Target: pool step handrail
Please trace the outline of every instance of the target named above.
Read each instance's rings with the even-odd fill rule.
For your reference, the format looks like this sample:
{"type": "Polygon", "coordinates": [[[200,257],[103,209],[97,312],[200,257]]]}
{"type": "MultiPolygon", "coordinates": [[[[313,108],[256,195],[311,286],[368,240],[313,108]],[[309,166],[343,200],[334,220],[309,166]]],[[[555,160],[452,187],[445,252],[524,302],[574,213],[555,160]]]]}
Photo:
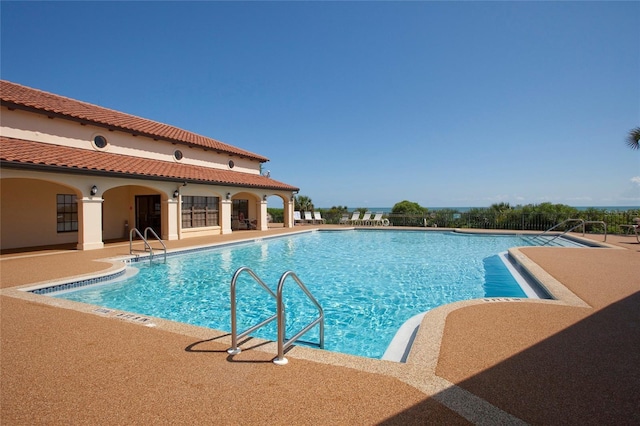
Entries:
{"type": "Polygon", "coordinates": [[[303,335],[316,325],[319,325],[319,341],[318,345],[322,350],[324,347],[324,313],[320,304],[296,274],[292,271],[287,271],[281,277],[278,284],[277,293],[278,338],[278,356],[272,361],[278,365],[285,365],[289,362],[284,356],[284,351],[303,335]],[[282,295],[285,282],[288,277],[291,277],[294,281],[316,307],[319,313],[318,317],[312,321],[296,334],[285,342],[285,333],[286,319],[285,308],[282,295]]]}
{"type": "Polygon", "coordinates": [[[167,253],[167,249],[165,244],[162,239],[158,236],[154,229],[150,227],[147,227],[144,231],[144,238],[147,242],[149,239],[148,237],[149,231],[161,245],[164,253],[164,263],[166,263],[167,253]]]}
{"type": "Polygon", "coordinates": [[[144,235],[136,228],[132,228],[129,234],[130,250],[130,255],[134,254],[133,244],[133,240],[136,235],[143,241],[144,245],[144,252],[150,252],[149,258],[150,264],[153,262],[154,253],[153,249],[149,243],[147,236],[149,230],[161,244],[163,248],[164,252],[164,261],[166,264],[166,259],[167,253],[166,246],[162,240],[160,239],[152,228],[149,227],[144,230],[144,235]]]}
{"type": "MultiPolygon", "coordinates": [[[[602,221],[584,221],[584,224],[599,224],[603,225],[604,231],[604,240],[602,241],[606,242],[607,238],[607,226],[606,222],[602,221]]],[[[583,238],[585,235],[585,228],[583,225],[583,238]]]]}
{"type": "Polygon", "coordinates": [[[132,228],[130,232],[130,237],[129,241],[130,243],[130,255],[134,254],[133,243],[133,239],[136,235],[143,241],[144,245],[144,252],[148,252],[150,253],[150,257],[149,258],[151,264],[153,257],[154,253],[152,248],[148,242],[140,232],[137,228],[132,228]]]}
{"type": "Polygon", "coordinates": [[[316,325],[319,325],[319,341],[318,346],[324,349],[324,313],[322,307],[300,279],[293,271],[287,271],[281,277],[278,284],[277,294],[272,291],[249,267],[243,266],[235,272],[231,281],[230,291],[231,307],[231,330],[232,346],[226,351],[232,355],[240,354],[241,350],[238,345],[238,340],[277,319],[278,339],[277,337],[278,352],[277,357],[272,361],[278,365],[284,365],[288,363],[287,359],[284,356],[284,351],[303,335],[316,325]],[[271,296],[276,300],[277,309],[274,315],[238,334],[237,325],[237,305],[236,290],[238,278],[243,273],[247,273],[271,296]],[[285,338],[286,317],[283,296],[284,283],[288,277],[291,277],[297,284],[319,311],[319,316],[312,321],[293,337],[289,339],[285,338]]]}
{"type": "Polygon", "coordinates": [[[540,234],[527,237],[529,240],[538,244],[542,246],[548,245],[557,239],[579,227],[582,226],[584,236],[584,227],[585,221],[582,219],[577,219],[569,218],[551,227],[540,234]],[[563,225],[574,222],[578,222],[577,224],[571,227],[560,234],[554,234],[555,236],[550,239],[544,239],[545,235],[548,234],[555,229],[563,225]]]}
{"type": "Polygon", "coordinates": [[[237,308],[236,289],[239,276],[244,272],[248,274],[270,295],[277,300],[277,296],[249,267],[245,266],[241,267],[235,272],[231,281],[230,290],[231,329],[232,347],[227,350],[228,354],[235,355],[240,354],[241,350],[238,345],[238,340],[246,336],[256,330],[268,324],[277,319],[277,313],[272,316],[240,333],[237,330],[237,308]]]}

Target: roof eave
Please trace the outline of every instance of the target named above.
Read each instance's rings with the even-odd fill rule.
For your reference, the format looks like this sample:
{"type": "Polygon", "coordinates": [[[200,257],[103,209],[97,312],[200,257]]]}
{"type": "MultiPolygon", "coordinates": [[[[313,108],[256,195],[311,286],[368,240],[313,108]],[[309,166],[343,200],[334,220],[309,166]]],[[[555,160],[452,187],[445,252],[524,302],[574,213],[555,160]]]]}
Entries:
{"type": "Polygon", "coordinates": [[[295,192],[300,188],[292,187],[285,188],[273,185],[257,185],[211,180],[203,180],[184,178],[162,176],[158,176],[130,173],[116,172],[101,170],[42,164],[26,162],[19,162],[4,160],[0,160],[0,167],[4,168],[13,169],[29,170],[51,172],[61,172],[92,176],[127,178],[142,180],[146,180],[181,183],[204,184],[246,188],[265,189],[277,191],[295,192]]]}
{"type": "Polygon", "coordinates": [[[160,140],[185,146],[192,148],[194,147],[227,154],[231,156],[236,156],[242,158],[246,158],[259,161],[261,163],[265,163],[270,160],[265,157],[257,155],[253,156],[232,151],[221,148],[208,147],[176,139],[145,132],[138,131],[120,126],[112,125],[98,121],[76,117],[72,115],[47,110],[4,100],[0,100],[0,105],[9,109],[16,109],[37,114],[44,115],[50,118],[58,118],[70,121],[76,122],[82,125],[92,125],[103,128],[109,131],[118,131],[138,136],[143,136],[151,138],[155,140],[160,140]]]}

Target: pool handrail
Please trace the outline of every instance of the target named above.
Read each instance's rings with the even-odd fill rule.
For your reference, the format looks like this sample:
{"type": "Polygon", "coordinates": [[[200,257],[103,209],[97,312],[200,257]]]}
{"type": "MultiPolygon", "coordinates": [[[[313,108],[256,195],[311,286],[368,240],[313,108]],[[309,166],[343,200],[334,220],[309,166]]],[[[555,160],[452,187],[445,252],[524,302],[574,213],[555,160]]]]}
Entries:
{"type": "Polygon", "coordinates": [[[287,271],[281,277],[278,284],[277,293],[278,338],[278,356],[272,361],[278,365],[285,365],[289,362],[284,355],[284,350],[291,345],[314,326],[319,324],[319,342],[318,346],[322,349],[324,348],[324,311],[319,303],[300,279],[293,271],[287,271]],[[311,302],[315,305],[319,312],[319,316],[311,322],[295,335],[285,342],[285,329],[286,323],[285,312],[285,308],[282,295],[285,281],[289,277],[293,278],[300,288],[307,296],[311,302]]]}
{"type": "Polygon", "coordinates": [[[241,350],[238,345],[238,340],[246,336],[252,332],[277,319],[277,313],[261,322],[258,324],[251,327],[239,334],[237,332],[237,325],[236,292],[237,280],[241,273],[246,272],[270,295],[277,300],[276,294],[257,276],[253,270],[246,266],[242,266],[234,274],[231,282],[230,289],[231,327],[232,347],[227,350],[228,354],[235,355],[240,354],[241,350]]]}
{"type": "Polygon", "coordinates": [[[582,236],[585,236],[586,229],[585,224],[599,224],[603,225],[604,231],[604,243],[607,239],[607,226],[606,222],[602,221],[586,221],[582,219],[566,219],[543,232],[542,234],[534,236],[531,240],[537,242],[537,239],[543,236],[552,230],[564,224],[572,222],[578,222],[578,224],[566,230],[561,234],[556,235],[555,237],[547,241],[542,244],[543,246],[549,244],[558,238],[582,226],[582,236]]]}
{"type": "Polygon", "coordinates": [[[147,250],[150,254],[149,259],[151,265],[151,263],[154,255],[152,247],[150,245],[147,240],[140,232],[137,228],[132,228],[130,232],[130,240],[129,238],[130,246],[129,244],[130,250],[130,254],[133,254],[134,251],[133,246],[133,241],[134,235],[136,235],[143,241],[145,249],[142,251],[147,252],[147,250]]]}
{"type": "Polygon", "coordinates": [[[151,227],[147,227],[144,231],[144,235],[136,228],[132,228],[129,234],[129,242],[130,254],[133,254],[134,251],[133,246],[133,239],[135,234],[143,241],[144,245],[144,252],[150,252],[149,260],[151,265],[154,255],[153,249],[148,241],[148,232],[150,231],[155,238],[160,242],[164,251],[164,263],[166,263],[167,255],[167,250],[166,246],[156,233],[151,227]]]}
{"type": "Polygon", "coordinates": [[[246,266],[243,266],[236,270],[231,281],[230,289],[231,327],[231,337],[232,341],[231,348],[227,349],[227,353],[234,355],[241,353],[241,349],[238,345],[238,340],[277,319],[277,338],[278,352],[277,357],[272,361],[278,365],[284,365],[288,363],[287,359],[284,356],[284,351],[303,335],[316,325],[319,325],[319,341],[318,346],[324,349],[324,313],[322,308],[319,303],[300,279],[293,271],[287,271],[281,277],[278,284],[277,294],[272,291],[257,275],[253,270],[246,266]],[[236,290],[238,278],[244,272],[248,273],[269,295],[276,299],[277,307],[276,314],[251,327],[238,334],[237,325],[237,305],[236,290]],[[319,316],[294,336],[285,342],[285,329],[286,325],[285,310],[283,298],[283,290],[285,281],[288,277],[292,277],[309,299],[317,308],[319,312],[319,316]]]}
{"type": "MultiPolygon", "coordinates": [[[[607,226],[606,222],[602,221],[584,221],[584,224],[599,224],[603,225],[604,229],[604,240],[602,241],[606,242],[607,238],[607,226]]],[[[584,238],[585,234],[585,228],[583,225],[583,233],[582,235],[584,238]]]]}
{"type": "Polygon", "coordinates": [[[166,263],[167,253],[167,249],[165,244],[162,239],[158,236],[154,229],[150,227],[147,227],[144,231],[144,238],[147,242],[148,240],[148,232],[150,231],[151,233],[162,246],[162,247],[164,251],[164,263],[166,263]]]}
{"type": "Polygon", "coordinates": [[[542,241],[542,246],[548,245],[556,239],[568,233],[581,226],[582,226],[584,231],[584,225],[585,221],[582,219],[574,219],[572,218],[562,221],[546,230],[542,233],[538,235],[531,236],[531,241],[535,241],[536,243],[540,243],[539,239],[543,240],[542,241]],[[546,241],[543,237],[551,231],[563,225],[572,222],[580,222],[574,226],[560,234],[555,235],[552,239],[546,241]]]}

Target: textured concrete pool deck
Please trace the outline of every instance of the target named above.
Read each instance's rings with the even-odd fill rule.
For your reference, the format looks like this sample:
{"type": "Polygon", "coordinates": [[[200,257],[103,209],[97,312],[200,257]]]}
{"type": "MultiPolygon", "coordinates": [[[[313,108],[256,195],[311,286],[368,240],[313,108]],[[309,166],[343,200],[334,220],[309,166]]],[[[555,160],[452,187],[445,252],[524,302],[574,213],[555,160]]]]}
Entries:
{"type": "MultiPolygon", "coordinates": [[[[634,237],[608,235],[609,248],[566,248],[534,247],[515,249],[510,252],[558,298],[543,301],[502,298],[460,302],[436,308],[425,315],[406,363],[374,360],[296,346],[287,353],[288,366],[274,366],[275,344],[251,338],[242,343],[243,353],[229,356],[230,336],[213,330],[147,318],[28,293],[18,288],[80,275],[100,274],[115,267],[104,259],[129,255],[129,242],[108,244],[104,249],[85,252],[61,248],[8,253],[0,255],[0,339],[0,422],[7,425],[26,424],[463,424],[640,424],[640,245],[634,237]]],[[[239,231],[232,235],[167,242],[171,249],[258,238],[292,231],[285,229],[262,231],[239,231]]],[[[298,226],[295,231],[331,226],[298,226]]],[[[601,243],[602,235],[587,237],[601,243]]]]}

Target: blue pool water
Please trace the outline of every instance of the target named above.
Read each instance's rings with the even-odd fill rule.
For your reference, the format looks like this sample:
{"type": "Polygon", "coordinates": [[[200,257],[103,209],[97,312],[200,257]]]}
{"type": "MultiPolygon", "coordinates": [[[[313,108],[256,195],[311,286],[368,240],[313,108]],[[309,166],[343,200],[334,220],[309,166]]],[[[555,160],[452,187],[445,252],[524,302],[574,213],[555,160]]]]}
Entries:
{"type": "MultiPolygon", "coordinates": [[[[313,232],[167,257],[167,263],[137,264],[139,271],[134,277],[117,282],[54,295],[57,297],[226,331],[230,331],[230,310],[229,289],[232,276],[239,267],[248,266],[275,292],[278,280],[285,271],[292,270],[305,284],[321,304],[325,312],[325,349],[340,352],[375,358],[381,357],[400,326],[408,319],[417,314],[451,302],[492,296],[527,297],[496,255],[511,247],[529,245],[518,236],[466,235],[445,232],[367,231],[350,230],[335,232],[313,232]]],[[[275,301],[246,274],[240,276],[237,286],[239,332],[276,313],[275,301]]],[[[317,311],[292,281],[284,290],[289,336],[297,332],[317,315],[317,311]]],[[[274,322],[252,335],[272,340],[276,339],[276,326],[274,322]]],[[[317,327],[302,338],[308,341],[317,342],[317,327]]]]}

